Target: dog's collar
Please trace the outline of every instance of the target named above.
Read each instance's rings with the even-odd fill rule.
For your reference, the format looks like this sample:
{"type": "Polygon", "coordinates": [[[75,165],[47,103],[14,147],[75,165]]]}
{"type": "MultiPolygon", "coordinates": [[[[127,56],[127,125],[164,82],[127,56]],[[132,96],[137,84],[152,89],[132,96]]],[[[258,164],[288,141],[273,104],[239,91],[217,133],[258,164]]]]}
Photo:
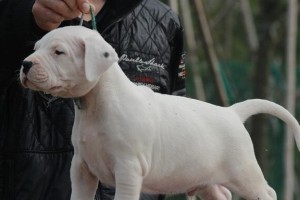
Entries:
{"type": "Polygon", "coordinates": [[[82,105],[81,99],[79,98],[74,98],[73,101],[76,107],[80,110],[83,108],[82,105]]]}

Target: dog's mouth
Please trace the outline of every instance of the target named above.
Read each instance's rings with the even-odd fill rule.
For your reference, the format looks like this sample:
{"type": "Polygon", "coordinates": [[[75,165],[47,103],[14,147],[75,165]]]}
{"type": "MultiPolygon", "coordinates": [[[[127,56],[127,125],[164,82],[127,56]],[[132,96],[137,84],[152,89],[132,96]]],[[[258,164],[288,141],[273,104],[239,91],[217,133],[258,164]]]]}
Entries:
{"type": "Polygon", "coordinates": [[[25,88],[29,88],[29,84],[28,83],[30,82],[26,76],[22,76],[24,77],[21,77],[20,81],[22,86],[25,88]]]}
{"type": "Polygon", "coordinates": [[[48,92],[49,93],[56,96],[62,89],[62,86],[58,85],[59,86],[54,86],[49,89],[48,92]]]}
{"type": "Polygon", "coordinates": [[[31,89],[36,91],[40,91],[44,92],[48,94],[57,94],[60,90],[61,92],[62,86],[60,85],[56,85],[49,87],[44,87],[39,84],[37,84],[34,82],[30,80],[25,76],[23,78],[22,76],[21,83],[23,87],[31,89]]]}
{"type": "Polygon", "coordinates": [[[33,82],[31,81],[25,76],[21,81],[21,83],[23,86],[23,87],[38,91],[42,91],[45,90],[33,82]]]}

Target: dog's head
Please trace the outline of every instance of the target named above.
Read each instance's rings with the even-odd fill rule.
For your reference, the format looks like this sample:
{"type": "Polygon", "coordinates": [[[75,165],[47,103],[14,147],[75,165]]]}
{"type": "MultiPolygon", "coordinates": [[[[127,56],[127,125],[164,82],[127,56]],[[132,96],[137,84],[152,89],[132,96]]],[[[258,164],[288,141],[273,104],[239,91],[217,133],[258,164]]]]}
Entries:
{"type": "Polygon", "coordinates": [[[67,98],[83,96],[94,87],[101,75],[111,66],[119,60],[117,54],[111,46],[102,38],[98,32],[79,26],[68,26],[51,31],[35,44],[35,52],[27,57],[23,62],[20,73],[20,77],[21,83],[24,87],[58,96],[67,98]]]}

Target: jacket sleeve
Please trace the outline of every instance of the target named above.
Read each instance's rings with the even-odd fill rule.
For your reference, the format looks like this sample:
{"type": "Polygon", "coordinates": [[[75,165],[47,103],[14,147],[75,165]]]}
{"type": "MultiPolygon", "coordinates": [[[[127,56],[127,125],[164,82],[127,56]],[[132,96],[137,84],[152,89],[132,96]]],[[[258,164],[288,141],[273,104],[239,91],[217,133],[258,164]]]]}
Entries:
{"type": "Polygon", "coordinates": [[[180,24],[180,23],[179,19],[178,21],[173,23],[175,23],[175,29],[174,34],[171,41],[170,42],[173,47],[172,49],[170,67],[170,72],[171,90],[170,94],[180,96],[185,96],[186,94],[185,79],[185,72],[186,74],[185,67],[185,61],[183,35],[183,29],[180,24]]]}
{"type": "Polygon", "coordinates": [[[32,52],[34,43],[40,38],[43,33],[38,29],[34,21],[32,13],[32,6],[35,0],[2,0],[0,3],[0,55],[1,62],[0,69],[0,88],[8,84],[12,81],[16,81],[17,76],[19,70],[21,66],[21,61],[28,55],[32,52]]]}

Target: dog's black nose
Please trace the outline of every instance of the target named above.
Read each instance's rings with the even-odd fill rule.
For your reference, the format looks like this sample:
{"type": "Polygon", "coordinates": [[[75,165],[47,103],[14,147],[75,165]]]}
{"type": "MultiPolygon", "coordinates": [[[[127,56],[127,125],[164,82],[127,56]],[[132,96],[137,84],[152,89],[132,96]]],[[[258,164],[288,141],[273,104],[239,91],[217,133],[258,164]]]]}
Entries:
{"type": "Polygon", "coordinates": [[[27,74],[31,67],[32,67],[33,63],[31,61],[27,61],[25,59],[22,63],[23,67],[23,73],[26,74],[27,74]]]}

